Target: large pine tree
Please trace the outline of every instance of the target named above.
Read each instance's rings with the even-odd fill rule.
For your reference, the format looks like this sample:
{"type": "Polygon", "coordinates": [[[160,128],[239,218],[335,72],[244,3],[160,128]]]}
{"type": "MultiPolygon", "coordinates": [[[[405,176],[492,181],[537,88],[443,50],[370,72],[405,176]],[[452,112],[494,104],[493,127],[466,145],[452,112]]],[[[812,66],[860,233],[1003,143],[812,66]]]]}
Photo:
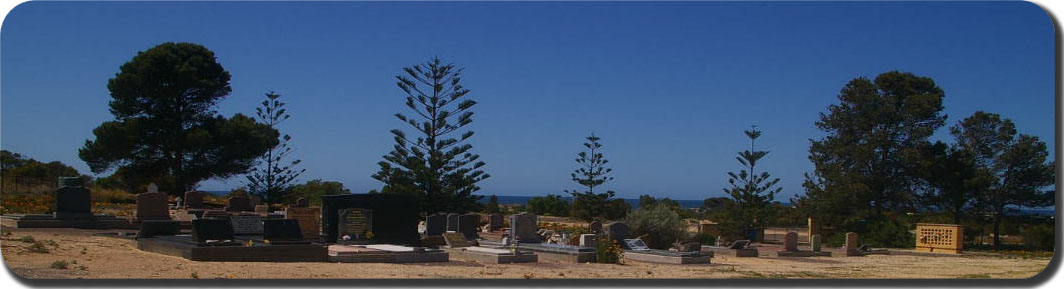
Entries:
{"type": "Polygon", "coordinates": [[[578,153],[575,161],[579,166],[571,175],[571,179],[587,189],[583,191],[577,190],[568,190],[564,191],[574,196],[570,216],[587,221],[608,218],[608,199],[615,195],[615,191],[608,191],[601,193],[596,193],[594,188],[614,179],[610,174],[613,170],[605,166],[609,161],[605,158],[601,151],[602,146],[599,142],[600,138],[592,134],[586,138],[587,142],[582,145],[587,149],[578,153]]]}
{"type": "Polygon", "coordinates": [[[762,134],[754,125],[751,129],[743,132],[750,140],[750,149],[738,153],[736,160],[745,167],[738,173],[728,172],[730,188],[725,188],[724,192],[730,196],[733,201],[728,208],[729,213],[724,215],[725,219],[721,220],[723,232],[734,237],[745,238],[750,232],[764,226],[773,216],[772,203],[775,197],[782,189],[774,186],[781,180],[777,178],[772,178],[768,172],[756,172],[756,164],[770,152],[766,151],[759,151],[755,149],[755,140],[762,134]]]}
{"type": "MultiPolygon", "coordinates": [[[[252,169],[251,173],[246,176],[249,193],[260,197],[266,204],[281,203],[287,201],[296,201],[288,196],[291,192],[292,184],[305,170],[297,167],[301,163],[301,159],[285,160],[294,150],[288,145],[291,140],[291,135],[285,134],[279,138],[279,144],[261,156],[259,166],[252,169]]],[[[282,96],[273,92],[268,92],[260,107],[255,108],[258,120],[273,129],[277,129],[279,125],[290,118],[284,103],[278,99],[282,96]]]]}
{"type": "Polygon", "coordinates": [[[396,76],[398,86],[406,95],[405,104],[414,114],[410,116],[400,113],[394,115],[415,130],[412,136],[399,129],[391,130],[395,144],[392,151],[384,156],[384,161],[379,162],[380,170],[372,177],[384,183],[381,193],[401,194],[417,196],[425,213],[450,212],[462,213],[477,210],[480,197],[472,194],[481,188],[476,184],[490,176],[480,169],[486,164],[479,160],[479,155],[472,153],[472,145],[466,141],[475,133],[463,129],[472,123],[472,107],[477,103],[467,97],[470,91],[460,84],[462,70],[435,57],[425,63],[404,68],[405,75],[396,76]]]}

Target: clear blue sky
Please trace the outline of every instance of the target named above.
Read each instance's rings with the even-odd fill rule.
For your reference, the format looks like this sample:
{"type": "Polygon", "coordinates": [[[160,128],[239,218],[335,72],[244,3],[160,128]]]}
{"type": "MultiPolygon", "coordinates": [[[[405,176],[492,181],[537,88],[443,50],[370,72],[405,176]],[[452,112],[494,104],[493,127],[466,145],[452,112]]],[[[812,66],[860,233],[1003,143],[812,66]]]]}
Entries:
{"type": "MultiPolygon", "coordinates": [[[[381,187],[371,176],[393,144],[388,130],[404,126],[391,115],[406,109],[393,77],[403,68],[437,55],[466,68],[463,81],[476,101],[472,143],[492,177],[482,183],[480,194],[541,195],[578,187],[568,177],[584,137],[592,131],[601,137],[616,180],[604,186],[627,198],[646,193],[678,199],[699,199],[723,195],[727,172],[741,169],[734,156],[749,145],[741,130],[756,123],[764,132],[758,146],[771,151],[761,167],[782,179],[783,201],[801,191],[802,174],[813,169],[807,158],[809,139],[822,136],[813,124],[848,80],[896,69],[932,77],[944,91],[949,126],[980,109],[1013,119],[1022,133],[1035,134],[1053,146],[1054,65],[1053,26],[1047,14],[1031,3],[832,3],[828,2],[710,3],[161,3],[57,3],[29,2],[15,8],[3,23],[0,46],[0,147],[44,161],[58,160],[90,173],[76,152],[99,123],[109,120],[107,80],[136,53],[166,41],[201,43],[213,51],[232,76],[233,93],[217,107],[221,114],[250,113],[268,90],[282,94],[294,117],[284,126],[307,170],[303,177],[340,181],[357,193],[381,187]]],[[[221,190],[242,186],[242,178],[201,183],[203,190],[221,190]]],[[[944,127],[935,139],[948,138],[944,127]]]]}

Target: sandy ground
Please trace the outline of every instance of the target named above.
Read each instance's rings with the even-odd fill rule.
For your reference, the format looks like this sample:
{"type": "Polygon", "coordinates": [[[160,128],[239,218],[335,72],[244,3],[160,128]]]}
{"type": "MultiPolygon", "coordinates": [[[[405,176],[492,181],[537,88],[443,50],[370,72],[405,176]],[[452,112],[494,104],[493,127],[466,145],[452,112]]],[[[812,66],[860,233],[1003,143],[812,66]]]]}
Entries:
{"type": "Polygon", "coordinates": [[[1049,258],[1029,259],[1000,257],[986,254],[974,254],[963,256],[934,256],[878,255],[859,257],[778,258],[774,257],[749,258],[717,257],[710,264],[690,265],[667,265],[628,261],[624,265],[606,264],[540,263],[502,265],[455,261],[442,263],[402,264],[194,262],[182,258],[140,251],[129,240],[91,235],[103,231],[68,229],[11,229],[4,226],[0,243],[5,264],[16,274],[28,278],[174,278],[178,279],[207,278],[404,278],[689,278],[1026,278],[1036,275],[1048,265],[1049,258]],[[20,240],[28,235],[39,241],[56,245],[46,245],[47,253],[30,252],[30,244],[20,240]],[[67,269],[49,268],[56,260],[70,263],[67,269]]]}

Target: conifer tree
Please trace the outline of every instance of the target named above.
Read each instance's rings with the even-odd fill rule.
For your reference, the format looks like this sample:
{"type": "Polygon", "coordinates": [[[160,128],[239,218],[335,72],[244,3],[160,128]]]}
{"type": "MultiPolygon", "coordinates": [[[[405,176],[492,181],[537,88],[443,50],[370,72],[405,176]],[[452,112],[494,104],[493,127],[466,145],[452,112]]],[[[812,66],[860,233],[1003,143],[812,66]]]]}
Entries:
{"type": "Polygon", "coordinates": [[[478,201],[481,197],[472,194],[481,188],[476,184],[490,176],[480,169],[486,164],[479,160],[479,155],[472,153],[472,145],[466,141],[475,134],[472,130],[462,130],[472,123],[472,107],[477,103],[467,97],[470,91],[460,84],[462,69],[452,64],[445,64],[440,58],[434,58],[425,63],[404,68],[405,75],[396,76],[398,86],[405,94],[405,104],[414,114],[410,116],[400,113],[394,114],[398,119],[414,129],[415,134],[409,135],[404,131],[397,129],[391,131],[395,144],[392,151],[384,156],[384,161],[379,162],[380,171],[374,174],[373,178],[385,184],[379,193],[412,195],[420,199],[421,208],[425,213],[450,212],[462,213],[477,210],[479,206],[478,201]]]}
{"type": "MultiPolygon", "coordinates": [[[[294,150],[288,145],[292,138],[287,133],[280,137],[278,145],[267,151],[260,157],[258,167],[253,168],[250,174],[246,176],[248,190],[250,194],[260,197],[267,204],[284,202],[291,191],[293,181],[306,171],[296,167],[301,163],[300,159],[285,162],[285,158],[294,150]]],[[[266,98],[256,110],[257,120],[273,129],[277,129],[280,124],[290,118],[284,103],[278,99],[282,96],[273,92],[265,94],[266,98]]]]}
{"type": "Polygon", "coordinates": [[[594,188],[614,179],[610,174],[613,170],[605,166],[608,162],[600,150],[602,146],[599,142],[600,138],[592,134],[586,138],[587,142],[583,144],[587,150],[578,153],[575,162],[580,166],[570,175],[573,181],[585,187],[587,191],[569,190],[564,191],[574,196],[570,216],[587,221],[606,218],[608,199],[615,195],[615,191],[607,191],[603,193],[596,193],[594,188]]]}
{"type": "Polygon", "coordinates": [[[730,188],[725,188],[724,192],[732,198],[733,202],[729,204],[728,213],[722,221],[722,228],[726,233],[736,237],[746,237],[750,232],[764,226],[767,221],[771,220],[773,215],[772,206],[775,196],[782,188],[774,187],[781,179],[772,177],[768,172],[756,172],[756,164],[770,152],[766,151],[759,151],[755,149],[755,141],[761,135],[761,131],[757,130],[756,126],[752,126],[750,130],[743,131],[750,140],[750,149],[738,153],[736,160],[745,167],[739,173],[728,172],[730,188]]]}

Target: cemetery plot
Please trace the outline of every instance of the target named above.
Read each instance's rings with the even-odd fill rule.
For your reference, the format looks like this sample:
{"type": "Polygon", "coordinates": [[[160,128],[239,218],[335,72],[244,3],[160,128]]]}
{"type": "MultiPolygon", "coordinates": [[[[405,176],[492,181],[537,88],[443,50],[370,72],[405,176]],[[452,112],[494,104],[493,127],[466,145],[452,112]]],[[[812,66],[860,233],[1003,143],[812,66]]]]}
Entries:
{"type": "MultiPolygon", "coordinates": [[[[137,248],[144,251],[176,256],[195,261],[249,262],[318,262],[326,260],[327,250],[325,246],[312,244],[303,241],[296,222],[282,219],[266,220],[266,235],[237,235],[233,233],[236,228],[230,220],[222,219],[200,219],[192,221],[193,230],[191,235],[177,234],[159,229],[151,231],[165,231],[165,234],[156,233],[136,239],[137,248]]],[[[260,218],[258,227],[263,228],[263,222],[260,218]]]]}
{"type": "Polygon", "coordinates": [[[6,214],[0,217],[0,225],[16,228],[69,228],[92,229],[124,229],[135,230],[139,228],[138,224],[133,223],[126,219],[121,219],[114,216],[101,214],[93,215],[91,209],[90,191],[84,187],[81,178],[73,177],[59,177],[59,187],[56,191],[56,196],[53,214],[6,214]]]}
{"type": "Polygon", "coordinates": [[[751,240],[738,240],[727,246],[715,246],[703,245],[700,251],[706,251],[710,253],[714,256],[750,257],[758,257],[759,253],[757,248],[749,246],[751,240]]]}
{"type": "Polygon", "coordinates": [[[649,248],[641,239],[624,239],[625,249],[624,258],[632,260],[657,263],[680,264],[706,264],[710,262],[711,256],[697,252],[678,252],[665,250],[653,249],[649,248]]]}
{"type": "Polygon", "coordinates": [[[344,245],[338,244],[328,246],[327,255],[328,262],[355,263],[413,263],[436,262],[447,262],[449,259],[449,254],[443,250],[430,248],[380,244],[374,245],[344,245]]]}
{"type": "Polygon", "coordinates": [[[463,234],[454,232],[447,232],[442,235],[447,242],[447,247],[443,249],[456,259],[463,260],[497,264],[512,263],[525,263],[538,261],[537,255],[531,252],[523,252],[518,250],[480,247],[476,241],[468,240],[463,234]]]}

